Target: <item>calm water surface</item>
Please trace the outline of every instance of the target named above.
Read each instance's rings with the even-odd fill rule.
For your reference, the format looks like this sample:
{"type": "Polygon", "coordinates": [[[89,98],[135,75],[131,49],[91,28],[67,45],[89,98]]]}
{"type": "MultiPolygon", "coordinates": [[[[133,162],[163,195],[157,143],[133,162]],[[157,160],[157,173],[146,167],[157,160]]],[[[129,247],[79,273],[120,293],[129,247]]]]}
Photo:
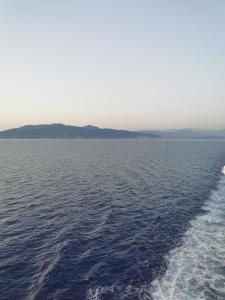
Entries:
{"type": "Polygon", "coordinates": [[[43,300],[54,299],[58,300],[115,299],[225,299],[225,180],[220,171],[225,162],[225,141],[124,140],[0,140],[0,299],[14,300],[27,299],[43,300]]]}

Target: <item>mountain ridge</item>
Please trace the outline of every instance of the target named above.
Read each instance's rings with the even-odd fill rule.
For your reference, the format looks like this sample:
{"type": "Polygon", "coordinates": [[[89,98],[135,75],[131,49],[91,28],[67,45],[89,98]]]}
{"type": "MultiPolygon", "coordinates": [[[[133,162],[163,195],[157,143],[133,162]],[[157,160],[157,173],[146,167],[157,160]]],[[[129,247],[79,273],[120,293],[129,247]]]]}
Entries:
{"type": "Polygon", "coordinates": [[[188,128],[188,129],[159,130],[146,130],[138,131],[122,130],[106,128],[101,128],[92,125],[80,126],[67,125],[60,123],[54,123],[52,124],[48,124],[26,125],[16,128],[5,130],[0,132],[0,139],[77,139],[75,138],[93,139],[104,138],[102,139],[113,138],[142,138],[146,137],[150,138],[183,138],[198,139],[207,138],[205,139],[214,138],[225,138],[225,129],[217,130],[205,130],[188,128]]]}
{"type": "Polygon", "coordinates": [[[26,125],[16,128],[5,130],[0,132],[0,139],[70,139],[83,138],[87,139],[102,138],[139,138],[150,137],[154,138],[159,136],[151,133],[143,133],[136,131],[121,130],[106,128],[100,128],[92,125],[88,125],[83,127],[77,126],[67,125],[59,123],[55,123],[51,124],[26,125]]]}
{"type": "Polygon", "coordinates": [[[186,129],[182,129],[164,130],[143,130],[139,132],[146,134],[150,133],[155,134],[163,138],[192,138],[190,139],[205,138],[207,139],[212,138],[225,138],[225,129],[217,130],[211,130],[195,129],[190,128],[186,129]]]}

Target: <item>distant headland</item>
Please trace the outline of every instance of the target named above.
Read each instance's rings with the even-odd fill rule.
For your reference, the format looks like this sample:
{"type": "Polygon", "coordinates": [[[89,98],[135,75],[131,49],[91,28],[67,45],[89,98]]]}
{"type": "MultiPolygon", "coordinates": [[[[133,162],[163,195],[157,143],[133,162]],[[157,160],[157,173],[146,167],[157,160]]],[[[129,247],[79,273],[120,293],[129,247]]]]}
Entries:
{"type": "Polygon", "coordinates": [[[77,126],[66,125],[58,123],[52,124],[28,125],[17,128],[10,129],[6,130],[0,132],[0,139],[79,139],[94,139],[137,138],[170,138],[175,139],[179,138],[184,139],[225,139],[225,130],[207,130],[187,129],[165,130],[166,131],[155,130],[137,131],[121,130],[105,128],[100,128],[95,126],[89,125],[83,127],[77,126]]]}
{"type": "Polygon", "coordinates": [[[0,138],[3,139],[75,139],[79,138],[90,139],[128,138],[155,138],[159,136],[152,133],[145,133],[133,131],[121,130],[110,129],[104,128],[103,129],[95,126],[90,125],[82,127],[66,125],[57,123],[57,124],[30,125],[28,125],[22,127],[6,130],[0,132],[0,138]]]}

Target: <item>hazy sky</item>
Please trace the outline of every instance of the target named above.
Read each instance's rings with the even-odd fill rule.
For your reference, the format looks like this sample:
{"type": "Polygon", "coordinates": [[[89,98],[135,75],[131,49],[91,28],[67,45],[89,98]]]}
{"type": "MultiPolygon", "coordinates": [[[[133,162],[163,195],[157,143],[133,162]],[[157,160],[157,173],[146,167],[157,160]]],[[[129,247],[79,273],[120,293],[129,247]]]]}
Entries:
{"type": "Polygon", "coordinates": [[[0,0],[0,129],[4,129],[29,124],[57,122],[76,125],[92,124],[97,126],[130,129],[163,129],[188,127],[203,128],[225,128],[225,0],[217,0],[78,0],[0,0]]]}

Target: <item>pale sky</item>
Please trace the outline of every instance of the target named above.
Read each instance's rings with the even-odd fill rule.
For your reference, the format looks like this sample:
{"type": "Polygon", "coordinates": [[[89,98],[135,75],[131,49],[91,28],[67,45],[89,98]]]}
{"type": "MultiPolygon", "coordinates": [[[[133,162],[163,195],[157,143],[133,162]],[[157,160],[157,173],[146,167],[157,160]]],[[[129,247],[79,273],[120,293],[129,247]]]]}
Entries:
{"type": "Polygon", "coordinates": [[[30,124],[53,123],[62,123],[81,126],[89,124],[104,127],[138,130],[143,129],[198,128],[225,128],[225,0],[219,0],[58,0],[0,0],[0,130],[30,124]]]}

